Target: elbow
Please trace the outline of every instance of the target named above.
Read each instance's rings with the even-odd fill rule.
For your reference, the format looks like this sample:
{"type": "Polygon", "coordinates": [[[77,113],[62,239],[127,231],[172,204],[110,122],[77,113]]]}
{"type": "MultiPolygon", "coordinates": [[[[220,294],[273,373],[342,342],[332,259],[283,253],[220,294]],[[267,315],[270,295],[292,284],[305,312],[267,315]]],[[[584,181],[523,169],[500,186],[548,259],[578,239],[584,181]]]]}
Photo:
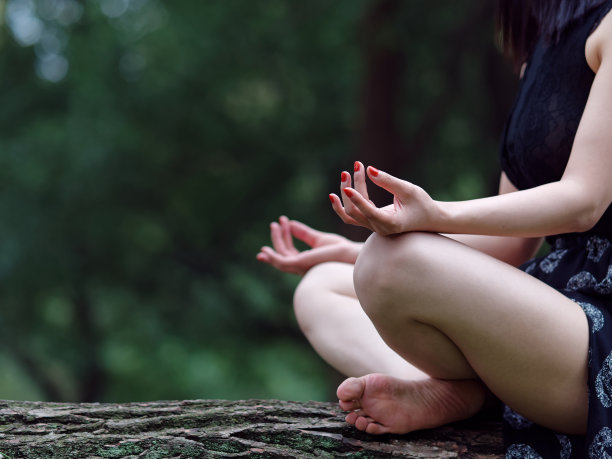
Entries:
{"type": "Polygon", "coordinates": [[[574,221],[575,227],[572,232],[586,232],[593,228],[600,219],[608,206],[601,206],[593,202],[589,202],[576,214],[574,221]]]}
{"type": "Polygon", "coordinates": [[[568,227],[566,232],[574,232],[579,233],[591,230],[598,222],[610,204],[610,200],[609,193],[593,187],[581,180],[566,179],[562,181],[566,188],[565,198],[561,201],[565,203],[569,218],[568,227]]]}

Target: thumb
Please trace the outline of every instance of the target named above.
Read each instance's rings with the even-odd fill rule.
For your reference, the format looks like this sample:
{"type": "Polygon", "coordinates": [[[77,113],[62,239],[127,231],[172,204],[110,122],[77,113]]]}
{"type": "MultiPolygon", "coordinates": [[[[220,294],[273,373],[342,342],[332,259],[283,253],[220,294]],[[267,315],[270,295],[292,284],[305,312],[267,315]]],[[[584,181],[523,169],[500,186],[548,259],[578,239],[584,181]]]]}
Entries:
{"type": "Polygon", "coordinates": [[[373,183],[394,195],[402,194],[410,192],[411,185],[409,182],[402,180],[387,173],[379,170],[371,166],[367,168],[368,177],[372,180],[373,183]]]}

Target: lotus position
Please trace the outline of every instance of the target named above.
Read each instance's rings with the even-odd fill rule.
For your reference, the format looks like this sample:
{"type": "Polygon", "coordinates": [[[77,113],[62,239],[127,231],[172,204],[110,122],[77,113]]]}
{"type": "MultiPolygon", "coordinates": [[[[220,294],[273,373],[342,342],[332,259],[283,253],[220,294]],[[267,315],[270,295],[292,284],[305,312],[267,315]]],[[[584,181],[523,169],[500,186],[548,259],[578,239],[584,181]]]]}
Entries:
{"type": "Polygon", "coordinates": [[[345,223],[368,228],[373,233],[363,245],[334,234],[323,233],[283,216],[271,225],[272,247],[263,247],[257,258],[281,270],[303,276],[293,299],[298,324],[316,351],[331,365],[349,377],[336,390],[347,421],[366,433],[404,433],[468,418],[478,412],[492,394],[503,402],[507,457],[528,458],[612,457],[612,209],[612,0],[499,0],[498,22],[506,51],[522,69],[518,95],[504,130],[500,151],[501,169],[498,196],[458,202],[435,201],[422,188],[368,165],[355,161],[352,173],[341,172],[340,193],[330,195],[332,208],[345,223]],[[368,199],[368,187],[381,187],[388,191],[394,203],[380,208],[368,199]],[[533,259],[545,237],[552,248],[547,255],[533,259]],[[294,237],[305,242],[311,249],[300,252],[293,246],[294,237]]]}

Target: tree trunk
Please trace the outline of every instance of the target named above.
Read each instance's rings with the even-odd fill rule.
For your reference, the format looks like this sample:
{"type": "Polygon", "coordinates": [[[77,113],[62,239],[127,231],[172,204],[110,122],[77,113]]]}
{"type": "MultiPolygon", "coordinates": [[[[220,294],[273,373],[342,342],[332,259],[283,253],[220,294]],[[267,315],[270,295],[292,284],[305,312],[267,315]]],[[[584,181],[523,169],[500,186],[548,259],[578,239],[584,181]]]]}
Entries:
{"type": "Polygon", "coordinates": [[[195,400],[116,404],[78,404],[10,401],[0,401],[0,457],[21,458],[147,458],[244,457],[279,458],[346,457],[372,458],[397,457],[422,458],[502,458],[502,447],[499,423],[483,420],[472,420],[435,429],[408,434],[375,436],[362,433],[344,422],[343,415],[336,404],[316,402],[295,402],[267,400],[230,401],[216,400],[195,400]]]}

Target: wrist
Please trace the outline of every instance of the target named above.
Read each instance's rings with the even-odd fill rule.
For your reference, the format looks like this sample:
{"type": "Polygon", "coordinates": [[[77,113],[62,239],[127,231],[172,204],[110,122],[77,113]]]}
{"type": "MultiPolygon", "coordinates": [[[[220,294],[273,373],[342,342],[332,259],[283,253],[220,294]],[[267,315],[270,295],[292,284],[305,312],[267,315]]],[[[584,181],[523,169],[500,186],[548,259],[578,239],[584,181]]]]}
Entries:
{"type": "Polygon", "coordinates": [[[429,213],[429,224],[426,230],[430,232],[442,233],[446,232],[449,233],[453,233],[452,229],[452,224],[453,218],[450,207],[448,202],[438,201],[432,201],[432,206],[429,213]]]}
{"type": "Polygon", "coordinates": [[[355,264],[355,263],[363,245],[363,243],[356,242],[352,241],[348,241],[349,243],[344,253],[345,257],[345,262],[351,264],[355,264]]]}

